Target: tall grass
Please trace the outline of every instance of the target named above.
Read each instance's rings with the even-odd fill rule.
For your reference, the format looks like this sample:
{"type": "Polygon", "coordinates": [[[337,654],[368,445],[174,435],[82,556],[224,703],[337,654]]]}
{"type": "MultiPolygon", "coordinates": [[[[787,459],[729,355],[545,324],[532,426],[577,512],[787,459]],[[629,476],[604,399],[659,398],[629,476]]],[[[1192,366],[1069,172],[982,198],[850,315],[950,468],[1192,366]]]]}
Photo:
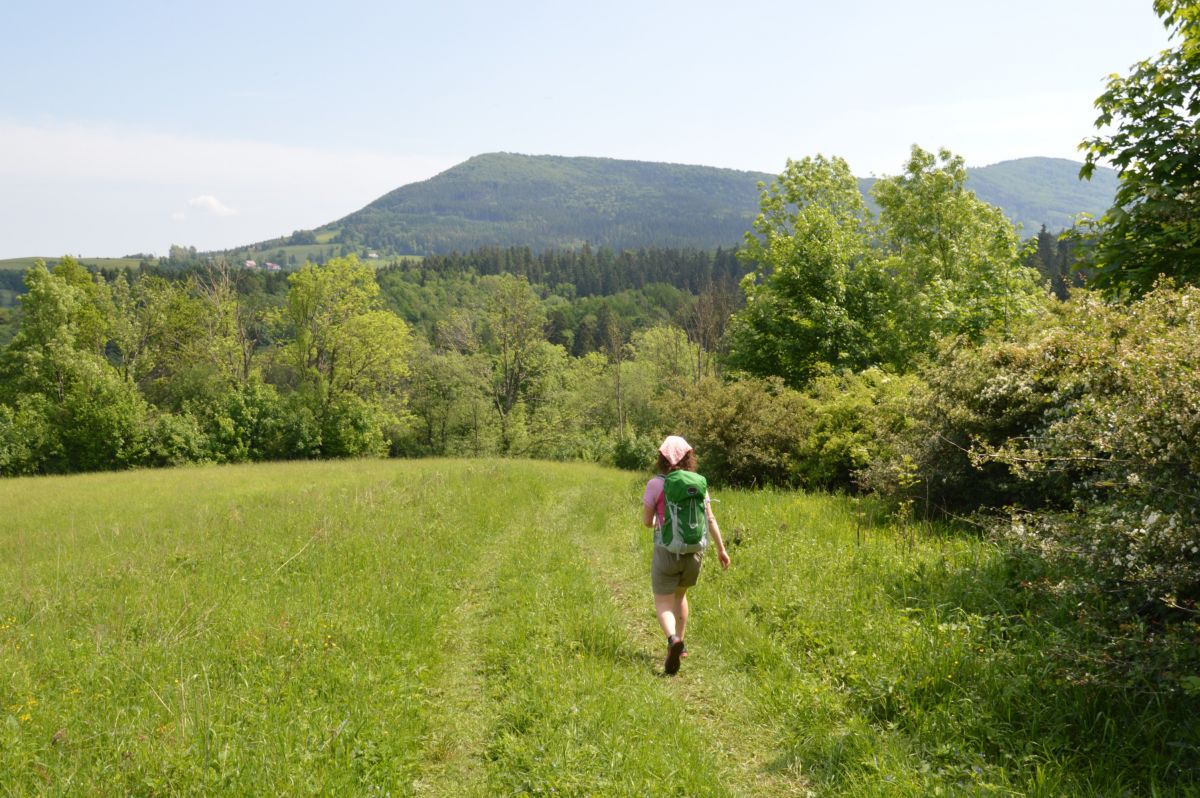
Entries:
{"type": "Polygon", "coordinates": [[[649,536],[636,520],[643,476],[579,465],[487,461],[364,461],[186,469],[0,481],[0,794],[727,795],[1141,795],[1194,794],[1200,752],[1193,700],[1165,700],[1148,685],[1113,687],[1087,681],[1042,653],[1072,634],[1067,613],[1028,604],[1013,565],[987,543],[945,530],[904,535],[887,525],[866,525],[850,500],[781,492],[719,493],[717,509],[735,563],[725,574],[709,563],[692,597],[688,657],[678,678],[661,676],[663,645],[648,596],[649,536]]]}

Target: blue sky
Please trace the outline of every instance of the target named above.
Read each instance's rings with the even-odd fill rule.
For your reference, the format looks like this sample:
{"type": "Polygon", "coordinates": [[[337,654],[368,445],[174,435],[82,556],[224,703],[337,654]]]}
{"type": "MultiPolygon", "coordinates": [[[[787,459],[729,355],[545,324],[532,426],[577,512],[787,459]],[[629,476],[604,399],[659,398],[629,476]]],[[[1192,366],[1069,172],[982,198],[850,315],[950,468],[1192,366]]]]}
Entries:
{"type": "Polygon", "coordinates": [[[1093,104],[1106,76],[1169,45],[1149,0],[1010,0],[1004,4],[971,0],[731,2],[435,2],[58,2],[47,0],[0,10],[7,45],[0,50],[0,256],[164,254],[172,242],[210,250],[265,239],[332,221],[402,184],[427,178],[477,153],[500,151],[632,158],[779,172],[788,159],[819,153],[844,156],[859,175],[895,173],[912,144],[951,148],[974,166],[1031,155],[1077,158],[1078,142],[1092,132],[1093,104]]]}

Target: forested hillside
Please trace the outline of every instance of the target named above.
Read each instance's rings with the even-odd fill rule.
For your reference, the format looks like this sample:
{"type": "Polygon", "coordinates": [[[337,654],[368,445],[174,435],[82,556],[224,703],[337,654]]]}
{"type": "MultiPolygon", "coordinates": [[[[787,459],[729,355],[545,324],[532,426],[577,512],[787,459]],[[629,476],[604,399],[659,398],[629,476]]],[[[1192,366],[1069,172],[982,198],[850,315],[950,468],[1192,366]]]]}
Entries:
{"type": "MultiPolygon", "coordinates": [[[[477,156],[426,181],[403,186],[354,213],[319,229],[262,245],[263,251],[282,244],[308,245],[318,240],[399,254],[422,254],[458,252],[489,246],[527,246],[536,251],[550,248],[609,247],[616,250],[655,247],[710,249],[737,247],[759,209],[759,182],[769,183],[773,175],[708,167],[597,158],[575,158],[497,153],[477,156]]],[[[1112,202],[1116,178],[1111,170],[1098,169],[1091,182],[1078,180],[1079,164],[1061,159],[1027,158],[969,170],[968,184],[984,201],[999,206],[1014,223],[1022,224],[1028,236],[1044,225],[1053,230],[1069,227],[1073,216],[1081,212],[1100,214],[1112,202]]],[[[866,194],[875,179],[859,179],[860,189],[866,194]]]]}
{"type": "Polygon", "coordinates": [[[968,170],[968,186],[983,200],[1002,209],[1012,222],[1023,226],[1025,235],[1034,234],[1043,225],[1053,231],[1069,228],[1076,214],[1086,212],[1098,216],[1108,208],[1117,190],[1116,172],[1110,169],[1097,169],[1090,181],[1078,179],[1080,166],[1077,162],[1055,158],[1026,158],[968,170]]]}
{"type": "Polygon", "coordinates": [[[574,158],[500,153],[477,156],[429,180],[399,188],[327,228],[340,229],[340,240],[403,253],[423,254],[468,249],[491,245],[527,245],[535,249],[580,247],[585,243],[616,248],[659,246],[711,249],[738,244],[758,201],[757,183],[769,175],[724,169],[599,158],[574,158]]]}

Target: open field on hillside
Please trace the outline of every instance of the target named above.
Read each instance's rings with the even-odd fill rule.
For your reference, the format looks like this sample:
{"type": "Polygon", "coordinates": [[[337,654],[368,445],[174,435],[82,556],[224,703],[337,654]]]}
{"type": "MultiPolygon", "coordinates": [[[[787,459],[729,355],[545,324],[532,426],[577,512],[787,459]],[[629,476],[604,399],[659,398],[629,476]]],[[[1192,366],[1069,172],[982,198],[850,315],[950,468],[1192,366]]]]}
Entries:
{"type": "Polygon", "coordinates": [[[213,257],[228,257],[234,264],[239,264],[246,259],[254,259],[261,265],[272,261],[277,262],[281,265],[293,268],[310,260],[314,261],[321,256],[328,257],[338,256],[339,245],[315,244],[303,244],[301,245],[287,245],[272,247],[252,247],[233,251],[227,255],[218,254],[213,257]],[[296,265],[288,264],[289,256],[294,260],[296,265]]]}
{"type": "MultiPolygon", "coordinates": [[[[339,248],[335,245],[316,244],[312,245],[298,245],[242,251],[226,257],[239,266],[245,259],[253,259],[262,264],[275,260],[281,261],[286,271],[293,271],[305,263],[337,252],[339,248]],[[287,264],[288,255],[294,256],[295,264],[287,264]]],[[[85,258],[79,259],[83,265],[96,269],[138,269],[140,260],[128,258],[85,258]]],[[[25,272],[39,260],[43,261],[52,269],[59,257],[26,257],[0,260],[0,272],[7,271],[25,272]]],[[[380,253],[380,257],[363,261],[375,269],[398,263],[418,263],[424,258],[413,255],[395,255],[380,253]]]]}
{"type": "MultiPolygon", "coordinates": [[[[225,257],[237,265],[248,259],[256,260],[260,266],[268,262],[276,262],[291,271],[306,263],[339,256],[342,246],[335,244],[308,244],[238,250],[228,255],[218,255],[213,257],[225,257]]],[[[379,251],[377,259],[360,256],[365,263],[377,268],[396,262],[404,262],[419,263],[424,257],[413,255],[396,255],[379,251]]]]}
{"type": "MultiPolygon", "coordinates": [[[[84,265],[98,269],[107,269],[128,268],[135,269],[140,265],[140,260],[133,258],[80,258],[80,262],[84,265]]],[[[32,267],[38,260],[44,261],[48,267],[52,267],[59,260],[61,256],[51,257],[30,257],[6,259],[0,259],[0,271],[25,271],[32,267]]]]}
{"type": "Polygon", "coordinates": [[[586,466],[504,461],[358,461],[193,468],[0,481],[0,794],[489,795],[1176,795],[1195,791],[1200,740],[1188,707],[1163,707],[1151,692],[1089,684],[1042,654],[1042,643],[1065,633],[1061,617],[1024,604],[1011,567],[991,545],[948,531],[912,535],[866,519],[851,500],[780,492],[717,492],[717,509],[734,561],[727,573],[710,563],[693,593],[688,658],[677,678],[660,675],[663,642],[654,621],[648,586],[649,533],[637,521],[644,475],[586,466]]]}

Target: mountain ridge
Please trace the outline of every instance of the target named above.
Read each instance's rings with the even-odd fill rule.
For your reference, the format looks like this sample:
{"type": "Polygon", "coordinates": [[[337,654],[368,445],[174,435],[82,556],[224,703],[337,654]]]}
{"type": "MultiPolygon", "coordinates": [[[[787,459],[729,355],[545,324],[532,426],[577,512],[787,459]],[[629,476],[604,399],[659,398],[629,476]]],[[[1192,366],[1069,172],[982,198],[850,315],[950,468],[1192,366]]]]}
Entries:
{"type": "MultiPolygon", "coordinates": [[[[777,175],[729,168],[588,156],[531,155],[499,152],[476,155],[426,180],[400,186],[345,217],[281,241],[300,245],[315,240],[396,254],[428,255],[496,246],[527,246],[535,250],[577,248],[585,244],[617,250],[656,247],[712,249],[738,247],[758,211],[760,182],[770,183],[777,175]]],[[[1077,179],[1080,163],[1060,158],[1028,157],[969,168],[967,186],[983,200],[1001,207],[1013,222],[1023,225],[1023,235],[1034,235],[1043,224],[1054,230],[1066,228],[1077,213],[1100,214],[1110,206],[1116,189],[1116,172],[1101,168],[1090,183],[1077,179]]],[[[857,178],[865,195],[876,178],[857,178]]]]}

